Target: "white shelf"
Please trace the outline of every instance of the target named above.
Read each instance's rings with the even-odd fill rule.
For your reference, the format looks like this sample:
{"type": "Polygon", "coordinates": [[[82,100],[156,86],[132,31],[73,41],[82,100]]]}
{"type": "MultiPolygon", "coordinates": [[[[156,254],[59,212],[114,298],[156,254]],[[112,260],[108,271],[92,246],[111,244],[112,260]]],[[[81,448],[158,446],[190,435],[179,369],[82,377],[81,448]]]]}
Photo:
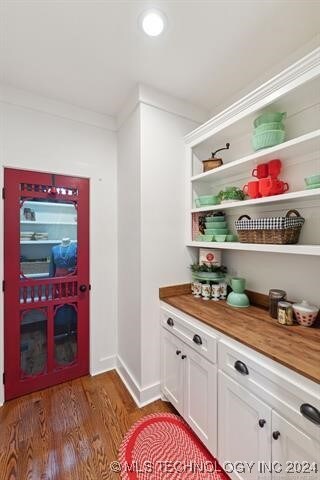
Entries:
{"type": "MultiPolygon", "coordinates": [[[[30,245],[53,244],[57,244],[61,243],[61,239],[57,240],[26,240],[20,241],[20,245],[30,245]]],[[[71,242],[73,243],[76,242],[72,240],[71,242]]]]}
{"type": "Polygon", "coordinates": [[[277,253],[296,254],[316,256],[320,256],[320,245],[304,245],[300,244],[294,245],[286,245],[264,244],[255,244],[235,242],[195,242],[189,242],[186,246],[192,247],[215,248],[228,250],[249,251],[264,252],[277,253]]]}
{"type": "Polygon", "coordinates": [[[284,161],[314,152],[320,152],[320,129],[318,129],[285,142],[270,148],[263,149],[239,159],[225,164],[215,169],[191,177],[191,182],[212,182],[214,179],[242,173],[246,169],[254,168],[258,161],[261,162],[272,160],[277,155],[281,156],[281,160],[284,161]]]}
{"type": "Polygon", "coordinates": [[[201,207],[197,208],[191,210],[192,213],[212,211],[217,211],[229,209],[240,208],[261,205],[282,203],[294,200],[308,200],[313,199],[316,197],[320,197],[320,188],[316,188],[318,189],[313,189],[293,192],[272,196],[255,199],[251,199],[242,201],[238,201],[227,203],[222,203],[218,205],[206,206],[201,207]]]}
{"type": "Polygon", "coordinates": [[[35,273],[31,274],[32,273],[28,274],[24,274],[24,277],[32,279],[33,278],[47,278],[49,277],[49,273],[35,273]]]}
{"type": "Polygon", "coordinates": [[[49,207],[68,208],[75,208],[73,201],[70,201],[70,203],[68,203],[66,198],[66,201],[56,202],[47,202],[37,201],[27,200],[23,203],[23,207],[22,208],[26,206],[27,205],[41,207],[49,207]]]}
{"type": "Polygon", "coordinates": [[[35,221],[25,220],[21,220],[20,223],[22,225],[71,225],[75,226],[78,224],[74,222],[67,222],[63,221],[59,222],[47,221],[35,221]]]}

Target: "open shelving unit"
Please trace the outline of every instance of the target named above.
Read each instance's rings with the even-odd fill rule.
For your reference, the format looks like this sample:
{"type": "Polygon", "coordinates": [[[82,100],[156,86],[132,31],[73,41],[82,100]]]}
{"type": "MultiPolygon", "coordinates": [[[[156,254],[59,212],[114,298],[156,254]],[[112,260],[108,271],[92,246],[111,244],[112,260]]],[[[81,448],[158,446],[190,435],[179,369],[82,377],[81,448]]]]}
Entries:
{"type": "Polygon", "coordinates": [[[20,247],[21,267],[24,275],[28,278],[46,278],[49,274],[49,261],[51,254],[52,247],[61,243],[62,238],[69,237],[73,243],[77,241],[77,212],[74,204],[65,202],[56,202],[27,200],[22,204],[20,215],[20,235],[24,232],[42,233],[46,233],[48,238],[36,240],[26,239],[20,239],[20,247]],[[29,208],[33,210],[35,214],[35,220],[31,220],[24,218],[24,208],[29,208]]]}
{"type": "Polygon", "coordinates": [[[187,246],[196,248],[203,247],[230,250],[320,256],[320,188],[306,189],[303,181],[306,176],[320,173],[320,130],[319,126],[320,90],[320,47],[312,52],[190,133],[185,138],[186,156],[189,167],[189,176],[187,184],[187,193],[189,200],[187,211],[187,246]],[[283,208],[301,210],[312,219],[313,229],[306,218],[301,243],[296,245],[252,244],[233,242],[209,242],[195,241],[192,218],[197,215],[223,210],[233,220],[242,213],[252,216],[283,216],[285,212],[283,208]],[[260,163],[264,163],[275,158],[280,159],[283,167],[281,179],[289,183],[290,187],[289,191],[280,195],[223,203],[218,205],[195,207],[195,199],[201,195],[215,195],[227,186],[235,186],[240,188],[249,181],[252,170],[260,163]],[[273,147],[253,152],[251,145],[251,138],[253,127],[253,120],[264,111],[276,111],[287,112],[286,127],[286,141],[273,147]],[[230,142],[230,149],[222,153],[224,165],[206,172],[202,173],[202,161],[210,157],[211,152],[222,146],[230,142]]]}

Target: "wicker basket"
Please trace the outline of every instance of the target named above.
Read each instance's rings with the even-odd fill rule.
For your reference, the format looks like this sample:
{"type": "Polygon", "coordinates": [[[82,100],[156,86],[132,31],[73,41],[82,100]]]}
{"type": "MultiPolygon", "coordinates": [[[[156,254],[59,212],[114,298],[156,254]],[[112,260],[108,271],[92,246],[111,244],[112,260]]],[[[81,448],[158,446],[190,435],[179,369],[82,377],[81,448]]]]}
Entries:
{"type": "Polygon", "coordinates": [[[305,220],[302,218],[297,210],[289,210],[285,217],[277,217],[253,219],[246,215],[242,215],[235,223],[240,242],[243,243],[278,244],[295,244],[298,242],[300,233],[305,220]]]}

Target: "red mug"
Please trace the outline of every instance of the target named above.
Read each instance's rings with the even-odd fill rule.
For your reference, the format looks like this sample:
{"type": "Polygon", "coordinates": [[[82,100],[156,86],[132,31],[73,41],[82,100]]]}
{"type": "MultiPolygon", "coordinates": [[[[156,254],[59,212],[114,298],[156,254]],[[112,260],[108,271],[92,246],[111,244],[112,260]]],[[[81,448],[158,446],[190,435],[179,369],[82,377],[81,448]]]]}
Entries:
{"type": "Polygon", "coordinates": [[[245,195],[248,195],[250,198],[255,199],[260,197],[259,188],[259,181],[251,181],[247,183],[249,184],[244,185],[243,189],[242,189],[245,195]]]}
{"type": "Polygon", "coordinates": [[[281,160],[277,159],[275,159],[268,162],[268,168],[269,176],[274,179],[276,179],[279,175],[281,171],[282,164],[281,160]]]}
{"type": "Polygon", "coordinates": [[[268,177],[259,180],[259,192],[262,197],[276,195],[284,193],[289,190],[289,186],[288,183],[286,183],[280,180],[271,178],[272,177],[268,177]]]}
{"type": "Polygon", "coordinates": [[[259,164],[252,172],[252,176],[256,177],[256,178],[260,179],[268,177],[268,164],[266,163],[264,164],[259,164]]]}

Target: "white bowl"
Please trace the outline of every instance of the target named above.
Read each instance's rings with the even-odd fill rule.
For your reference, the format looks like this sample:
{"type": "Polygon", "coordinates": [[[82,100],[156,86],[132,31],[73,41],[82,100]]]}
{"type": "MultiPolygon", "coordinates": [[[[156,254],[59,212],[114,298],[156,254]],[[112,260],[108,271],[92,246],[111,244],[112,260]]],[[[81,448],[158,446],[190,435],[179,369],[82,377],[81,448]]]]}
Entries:
{"type": "Polygon", "coordinates": [[[308,327],[312,326],[315,321],[317,318],[319,312],[319,308],[315,306],[310,304],[304,300],[299,304],[293,304],[293,308],[295,315],[297,321],[300,325],[308,327]]]}

